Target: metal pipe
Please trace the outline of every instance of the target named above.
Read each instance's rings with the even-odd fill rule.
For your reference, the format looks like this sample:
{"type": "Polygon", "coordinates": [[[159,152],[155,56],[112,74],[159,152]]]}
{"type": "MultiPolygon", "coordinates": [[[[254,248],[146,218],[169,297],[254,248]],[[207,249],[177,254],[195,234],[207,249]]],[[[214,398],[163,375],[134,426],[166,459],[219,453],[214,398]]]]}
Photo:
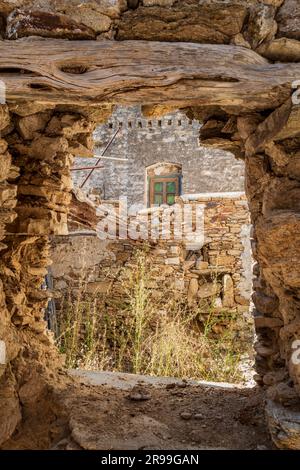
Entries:
{"type": "Polygon", "coordinates": [[[104,159],[109,160],[124,161],[128,161],[128,158],[113,157],[107,156],[101,156],[101,159],[106,160],[104,159]]]}
{"type": "Polygon", "coordinates": [[[105,167],[103,166],[91,166],[87,167],[82,167],[72,168],[71,171],[78,171],[85,170],[98,169],[102,169],[105,167]]]}
{"type": "MultiPolygon", "coordinates": [[[[120,130],[120,127],[118,127],[118,128],[113,136],[106,146],[102,154],[96,163],[96,166],[99,165],[100,161],[101,161],[101,157],[103,157],[115,139],[120,130]]],[[[82,189],[94,171],[94,169],[92,169],[86,177],[80,187],[82,189]]]]}

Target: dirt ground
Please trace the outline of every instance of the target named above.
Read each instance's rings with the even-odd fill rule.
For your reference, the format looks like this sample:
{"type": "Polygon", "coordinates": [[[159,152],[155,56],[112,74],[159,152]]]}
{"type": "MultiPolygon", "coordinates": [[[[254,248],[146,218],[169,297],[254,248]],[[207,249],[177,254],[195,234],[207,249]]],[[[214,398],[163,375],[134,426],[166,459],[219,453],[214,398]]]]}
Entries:
{"type": "Polygon", "coordinates": [[[93,373],[96,385],[83,374],[78,378],[69,380],[68,384],[51,395],[51,407],[46,396],[37,408],[34,416],[27,412],[27,416],[22,427],[1,449],[50,449],[73,450],[135,450],[139,449],[152,450],[251,449],[255,450],[274,449],[267,430],[264,415],[264,393],[262,389],[235,387],[229,385],[198,384],[172,379],[162,379],[162,383],[157,383],[157,379],[145,380],[141,378],[107,377],[107,374],[93,373]]]}
{"type": "Polygon", "coordinates": [[[170,382],[162,387],[150,385],[136,385],[130,390],[123,390],[102,386],[81,386],[80,397],[73,393],[66,398],[66,404],[70,413],[69,425],[71,433],[67,438],[56,444],[55,448],[70,449],[128,450],[133,449],[273,449],[265,424],[263,406],[264,401],[263,392],[255,388],[242,389],[218,387],[170,382]]]}

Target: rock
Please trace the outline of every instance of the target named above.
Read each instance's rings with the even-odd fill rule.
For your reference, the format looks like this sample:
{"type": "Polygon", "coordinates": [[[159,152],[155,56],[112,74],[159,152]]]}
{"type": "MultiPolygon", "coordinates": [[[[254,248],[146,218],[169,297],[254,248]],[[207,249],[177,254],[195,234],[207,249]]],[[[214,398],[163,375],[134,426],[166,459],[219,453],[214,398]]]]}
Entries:
{"type": "Polygon", "coordinates": [[[0,365],[5,365],[6,363],[6,345],[5,341],[1,340],[0,341],[0,365]]]}
{"type": "Polygon", "coordinates": [[[97,34],[101,33],[106,32],[111,28],[112,24],[111,18],[83,3],[76,8],[71,5],[63,11],[64,13],[77,23],[82,24],[89,28],[97,34]]]}
{"type": "Polygon", "coordinates": [[[129,9],[134,9],[138,8],[140,1],[141,0],[127,0],[127,5],[129,9]]]}
{"type": "Polygon", "coordinates": [[[78,142],[75,142],[71,141],[69,147],[69,152],[76,157],[78,157],[89,158],[94,157],[94,152],[85,146],[78,142]]]}
{"type": "Polygon", "coordinates": [[[223,306],[222,300],[221,297],[216,297],[214,300],[213,305],[214,307],[218,309],[218,308],[222,308],[223,306]]]}
{"type": "MultiPolygon", "coordinates": [[[[217,257],[216,262],[217,266],[227,266],[225,267],[233,266],[235,261],[235,260],[234,256],[231,256],[221,255],[217,257]]],[[[240,227],[239,230],[238,228],[239,232],[240,232],[240,227]]]]}
{"type": "Polygon", "coordinates": [[[129,400],[138,402],[141,401],[146,401],[151,399],[151,394],[147,391],[140,388],[134,387],[130,393],[127,397],[129,400]]]}
{"type": "Polygon", "coordinates": [[[168,390],[174,389],[176,385],[175,383],[170,383],[168,384],[167,384],[165,388],[168,390]]]}
{"type": "Polygon", "coordinates": [[[272,167],[276,169],[285,167],[289,162],[291,157],[286,153],[280,144],[276,144],[273,142],[269,142],[271,143],[268,143],[265,149],[266,154],[269,156],[271,161],[272,167]]]}
{"type": "Polygon", "coordinates": [[[295,388],[283,382],[281,382],[273,385],[268,388],[267,393],[268,398],[277,403],[280,403],[287,406],[296,405],[300,405],[300,399],[298,394],[295,388]]]}
{"type": "Polygon", "coordinates": [[[300,450],[300,412],[291,410],[283,407],[283,406],[271,400],[268,400],[266,408],[266,414],[268,426],[271,434],[272,439],[277,447],[280,449],[287,449],[300,450]]]}
{"type": "Polygon", "coordinates": [[[51,111],[41,113],[37,113],[29,116],[23,117],[19,119],[17,124],[17,128],[22,138],[26,140],[33,140],[37,136],[39,132],[42,132],[45,128],[51,116],[51,111]]]}
{"type": "Polygon", "coordinates": [[[260,292],[257,291],[252,294],[252,299],[258,311],[264,314],[269,315],[273,313],[278,307],[279,302],[277,297],[271,297],[264,294],[260,292]]]}
{"type": "Polygon", "coordinates": [[[45,137],[43,136],[33,140],[29,147],[25,150],[29,156],[38,160],[47,160],[52,162],[57,155],[57,153],[68,152],[68,142],[65,138],[59,137],[45,137]]]}
{"type": "Polygon", "coordinates": [[[235,295],[234,300],[235,298],[235,303],[245,306],[249,306],[249,298],[245,297],[241,295],[235,295]]]}
{"type": "Polygon", "coordinates": [[[168,7],[173,6],[176,0],[142,0],[143,6],[157,6],[168,7]]]}
{"type": "Polygon", "coordinates": [[[159,104],[157,105],[142,105],[141,110],[144,117],[152,119],[158,119],[161,117],[166,115],[177,111],[177,108],[169,105],[167,106],[163,104],[159,104]]]}
{"type": "Polygon", "coordinates": [[[281,141],[285,139],[295,137],[299,135],[299,129],[297,126],[298,122],[299,124],[300,112],[300,106],[298,105],[293,105],[292,107],[288,109],[287,116],[287,120],[285,119],[282,123],[280,131],[275,135],[275,141],[281,141]]]}
{"type": "Polygon", "coordinates": [[[197,293],[197,297],[201,299],[211,297],[217,296],[220,293],[221,289],[221,285],[218,283],[212,282],[214,283],[207,283],[199,286],[198,292],[197,293]]]}
{"type": "Polygon", "coordinates": [[[16,386],[14,378],[10,377],[6,374],[1,380],[0,411],[0,444],[7,440],[12,434],[21,420],[22,417],[19,403],[19,399],[16,390],[16,386]]]}
{"type": "Polygon", "coordinates": [[[185,287],[185,284],[184,279],[175,279],[174,284],[174,289],[181,291],[184,291],[185,287]]]}
{"type": "Polygon", "coordinates": [[[75,135],[80,134],[90,134],[94,129],[94,124],[84,117],[79,115],[63,114],[65,115],[54,116],[49,123],[46,129],[46,134],[50,136],[63,136],[69,139],[73,139],[75,135]]]}
{"type": "Polygon", "coordinates": [[[199,429],[195,429],[191,431],[190,436],[190,440],[193,442],[197,443],[201,443],[202,440],[203,442],[203,437],[201,432],[199,432],[199,429]]]}
{"type": "Polygon", "coordinates": [[[285,0],[285,1],[279,10],[276,16],[276,20],[278,24],[278,32],[277,37],[285,37],[295,39],[300,39],[300,5],[298,0],[285,0]]]}
{"type": "Polygon", "coordinates": [[[13,209],[16,205],[17,188],[15,186],[11,185],[4,184],[0,184],[0,207],[4,209],[13,209]]]}
{"type": "Polygon", "coordinates": [[[224,307],[232,308],[235,304],[234,299],[234,288],[233,281],[230,275],[229,274],[225,274],[223,278],[223,302],[222,302],[224,307]]]}
{"type": "Polygon", "coordinates": [[[294,39],[286,38],[280,38],[264,44],[260,46],[257,50],[257,52],[268,59],[272,61],[287,62],[300,62],[300,41],[294,39]]]}
{"type": "Polygon", "coordinates": [[[231,44],[235,44],[233,45],[244,47],[248,49],[251,49],[251,46],[249,42],[244,38],[243,34],[239,33],[237,35],[233,36],[233,37],[231,40],[231,44]]]}
{"type": "Polygon", "coordinates": [[[18,229],[21,233],[25,233],[29,235],[45,235],[47,234],[68,235],[67,214],[59,214],[54,211],[44,208],[26,208],[21,206],[17,208],[18,214],[22,214],[22,218],[17,219],[18,225],[18,229]]]}
{"type": "Polygon", "coordinates": [[[256,343],[254,347],[257,353],[262,357],[268,357],[273,355],[274,354],[274,350],[270,347],[265,346],[261,344],[259,343],[260,342],[256,343]]]}
{"type": "Polygon", "coordinates": [[[275,7],[280,7],[283,3],[286,0],[263,0],[263,3],[269,5],[273,5],[275,7]]]}
{"type": "Polygon", "coordinates": [[[6,151],[8,146],[7,142],[3,139],[0,138],[0,155],[4,154],[6,151]]]}
{"type": "Polygon", "coordinates": [[[205,270],[209,268],[209,263],[207,261],[203,261],[200,259],[201,260],[197,260],[196,265],[196,269],[199,270],[205,270]]]}
{"type": "Polygon", "coordinates": [[[167,265],[176,266],[180,265],[180,258],[178,257],[174,258],[168,258],[165,260],[165,264],[167,265]]]}
{"type": "Polygon", "coordinates": [[[264,384],[269,386],[285,381],[288,377],[288,373],[286,369],[279,369],[281,370],[273,371],[269,372],[263,376],[263,382],[264,384]]]}
{"type": "Polygon", "coordinates": [[[48,272],[47,269],[40,267],[32,267],[28,266],[27,268],[27,272],[33,276],[42,277],[44,277],[47,273],[48,272]]]}
{"type": "Polygon", "coordinates": [[[10,104],[9,108],[11,112],[19,116],[23,117],[35,114],[36,113],[49,111],[51,109],[55,108],[55,105],[47,104],[47,105],[39,103],[29,102],[19,102],[14,104],[10,104]]]}
{"type": "Polygon", "coordinates": [[[262,386],[263,384],[263,377],[259,374],[255,374],[253,375],[253,379],[258,385],[262,386]]]}
{"type": "Polygon", "coordinates": [[[101,294],[108,293],[108,292],[112,285],[112,282],[110,281],[96,281],[94,282],[88,282],[86,285],[86,292],[88,293],[101,294]]]}
{"type": "Polygon", "coordinates": [[[183,420],[190,420],[192,417],[192,413],[188,412],[182,412],[181,411],[180,416],[183,420]]]}
{"type": "Polygon", "coordinates": [[[191,268],[195,265],[195,260],[187,260],[189,261],[184,261],[183,265],[183,269],[185,270],[189,270],[191,268]]]}
{"type": "Polygon", "coordinates": [[[230,38],[241,32],[247,13],[247,8],[241,5],[213,4],[188,4],[184,2],[178,2],[171,8],[166,8],[162,6],[155,5],[150,7],[142,6],[135,10],[130,10],[122,15],[117,34],[117,40],[133,39],[137,39],[163,41],[183,41],[204,43],[227,44],[230,42],[230,38]]]}
{"type": "Polygon", "coordinates": [[[256,329],[263,328],[279,328],[283,325],[283,321],[279,318],[275,317],[257,316],[255,316],[254,319],[254,321],[256,329]]]}
{"type": "Polygon", "coordinates": [[[11,168],[11,156],[8,152],[4,153],[6,154],[0,155],[0,182],[6,181],[9,176],[11,168]]]}
{"type": "Polygon", "coordinates": [[[246,38],[251,44],[253,49],[256,49],[262,42],[267,41],[273,39],[277,30],[277,24],[274,18],[276,10],[273,6],[260,3],[253,7],[250,11],[250,17],[248,23],[248,27],[246,33],[246,38]]]}
{"type": "Polygon", "coordinates": [[[38,36],[52,38],[60,38],[76,40],[77,39],[95,39],[97,34],[90,28],[81,23],[71,20],[67,15],[59,14],[38,10],[16,10],[7,17],[7,24],[6,35],[8,39],[16,39],[28,36],[38,36]]]}
{"type": "Polygon", "coordinates": [[[265,120],[258,124],[256,129],[248,138],[245,143],[246,156],[253,156],[257,153],[273,140],[280,140],[280,136],[283,129],[285,129],[291,117],[292,103],[290,99],[289,99],[271,113],[268,116],[265,120]]]}
{"type": "Polygon", "coordinates": [[[195,300],[197,296],[198,288],[199,287],[198,280],[197,278],[192,278],[190,281],[187,294],[188,304],[191,305],[195,300]]]}
{"type": "Polygon", "coordinates": [[[1,131],[7,127],[10,123],[10,119],[9,110],[7,105],[1,105],[0,103],[0,131],[1,131]]]}

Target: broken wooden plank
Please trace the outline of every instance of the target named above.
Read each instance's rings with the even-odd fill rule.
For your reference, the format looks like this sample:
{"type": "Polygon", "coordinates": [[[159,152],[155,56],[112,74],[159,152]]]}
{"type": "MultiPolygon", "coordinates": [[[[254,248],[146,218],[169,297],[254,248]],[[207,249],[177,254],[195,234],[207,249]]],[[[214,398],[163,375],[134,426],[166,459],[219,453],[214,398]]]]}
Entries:
{"type": "Polygon", "coordinates": [[[269,64],[267,60],[250,50],[235,46],[181,43],[164,43],[140,41],[70,41],[30,39],[23,39],[15,41],[0,41],[0,79],[5,82],[7,103],[17,103],[25,100],[43,104],[96,105],[107,103],[115,103],[129,105],[140,103],[147,104],[160,104],[182,107],[196,105],[237,107],[240,111],[247,110],[259,110],[278,106],[288,99],[292,90],[291,83],[300,78],[300,64],[269,64]]]}

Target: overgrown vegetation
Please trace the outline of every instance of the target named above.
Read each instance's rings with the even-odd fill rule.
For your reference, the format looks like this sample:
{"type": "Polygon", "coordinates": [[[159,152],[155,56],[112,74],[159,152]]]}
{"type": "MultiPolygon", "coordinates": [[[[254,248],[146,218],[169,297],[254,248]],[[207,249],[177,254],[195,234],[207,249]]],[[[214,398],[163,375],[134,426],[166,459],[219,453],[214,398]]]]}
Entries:
{"type": "Polygon", "coordinates": [[[122,269],[118,275],[121,280],[122,292],[114,295],[113,287],[108,295],[97,295],[92,298],[86,295],[84,282],[81,282],[75,298],[70,293],[62,303],[61,310],[58,314],[60,332],[57,342],[61,351],[66,357],[66,363],[69,368],[78,368],[128,372],[160,376],[168,376],[216,381],[239,382],[243,380],[243,374],[240,367],[241,357],[249,355],[251,351],[252,328],[245,320],[232,311],[227,311],[214,307],[214,301],[204,302],[192,308],[187,306],[186,299],[177,298],[168,290],[161,296],[151,288],[152,269],[145,252],[141,250],[136,253],[135,266],[122,269]]]}

